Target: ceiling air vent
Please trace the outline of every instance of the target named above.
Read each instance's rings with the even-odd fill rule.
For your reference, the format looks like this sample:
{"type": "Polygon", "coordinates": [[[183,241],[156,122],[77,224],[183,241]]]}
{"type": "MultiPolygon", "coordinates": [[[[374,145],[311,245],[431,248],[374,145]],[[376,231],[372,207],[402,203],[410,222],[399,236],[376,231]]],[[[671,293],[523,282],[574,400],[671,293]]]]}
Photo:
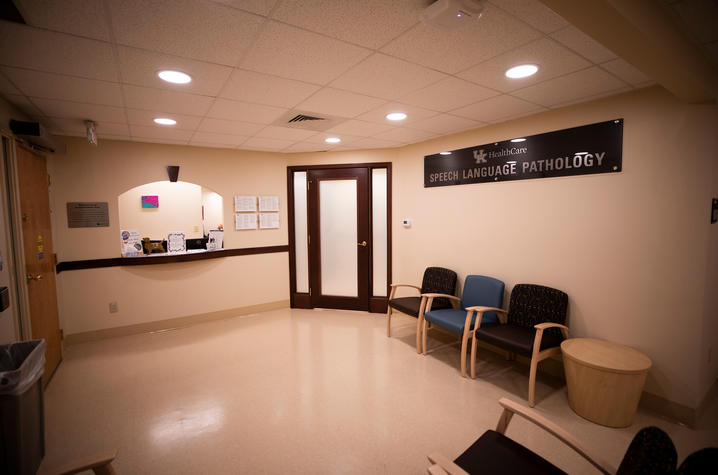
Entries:
{"type": "Polygon", "coordinates": [[[317,114],[316,112],[297,110],[296,109],[287,111],[275,120],[272,125],[280,127],[309,130],[321,132],[333,127],[347,120],[347,118],[322,114],[317,114]]]}
{"type": "Polygon", "coordinates": [[[288,123],[293,123],[305,121],[312,121],[325,120],[324,118],[311,116],[302,114],[299,114],[288,120],[288,123]]]}

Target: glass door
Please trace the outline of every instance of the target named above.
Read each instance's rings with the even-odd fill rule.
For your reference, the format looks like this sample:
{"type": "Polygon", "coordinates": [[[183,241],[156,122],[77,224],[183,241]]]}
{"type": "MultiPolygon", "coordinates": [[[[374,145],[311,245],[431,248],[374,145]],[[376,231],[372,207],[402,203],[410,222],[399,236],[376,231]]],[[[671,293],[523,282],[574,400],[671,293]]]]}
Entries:
{"type": "Polygon", "coordinates": [[[368,168],[338,168],[332,169],[310,170],[308,174],[309,183],[308,202],[310,279],[309,286],[312,307],[318,307],[369,310],[369,261],[371,245],[368,205],[368,168]]]}

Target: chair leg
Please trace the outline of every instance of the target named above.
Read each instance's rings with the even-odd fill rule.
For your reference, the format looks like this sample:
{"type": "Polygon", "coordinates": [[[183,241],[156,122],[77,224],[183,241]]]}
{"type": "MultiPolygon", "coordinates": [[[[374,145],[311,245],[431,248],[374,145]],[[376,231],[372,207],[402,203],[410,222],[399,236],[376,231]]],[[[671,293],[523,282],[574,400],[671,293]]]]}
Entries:
{"type": "Polygon", "coordinates": [[[421,342],[422,324],[424,320],[421,318],[417,318],[416,339],[416,349],[418,354],[422,353],[421,342]]]}
{"type": "Polygon", "coordinates": [[[461,376],[466,378],[466,367],[467,349],[469,336],[470,332],[467,330],[465,330],[462,337],[461,356],[461,376]]]}
{"type": "Polygon", "coordinates": [[[529,386],[528,395],[528,403],[529,407],[534,407],[535,403],[535,385],[537,368],[538,362],[538,358],[534,357],[531,359],[530,370],[529,386]]]}
{"type": "Polygon", "coordinates": [[[475,334],[472,334],[471,357],[471,364],[470,368],[471,376],[472,379],[475,379],[475,368],[476,362],[477,344],[477,340],[475,336],[475,334]]]}
{"type": "Polygon", "coordinates": [[[387,312],[387,337],[391,337],[391,318],[392,310],[391,306],[388,305],[387,312]]]}
{"type": "Polygon", "coordinates": [[[422,349],[423,355],[426,355],[427,349],[427,339],[428,323],[424,318],[422,326],[422,349]]]}

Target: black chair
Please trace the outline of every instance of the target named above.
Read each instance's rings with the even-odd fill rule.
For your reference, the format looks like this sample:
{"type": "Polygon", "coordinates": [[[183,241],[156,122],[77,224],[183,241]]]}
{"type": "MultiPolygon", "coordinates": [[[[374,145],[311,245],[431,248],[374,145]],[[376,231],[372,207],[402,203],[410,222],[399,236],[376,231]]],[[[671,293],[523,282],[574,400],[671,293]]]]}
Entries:
{"type": "MultiPolygon", "coordinates": [[[[454,295],[456,286],[457,274],[453,271],[439,267],[428,267],[424,273],[421,287],[409,284],[391,284],[391,289],[388,302],[387,315],[387,336],[391,337],[391,318],[392,310],[394,309],[400,312],[417,318],[416,343],[417,353],[421,353],[420,342],[420,334],[424,308],[426,299],[419,296],[415,296],[394,298],[397,287],[410,287],[416,289],[420,294],[431,293],[439,293],[443,294],[454,295]]],[[[436,298],[433,303],[433,309],[444,308],[453,308],[448,298],[436,298]]]]}
{"type": "Polygon", "coordinates": [[[534,406],[536,370],[539,362],[555,354],[560,354],[560,343],[568,337],[568,329],[565,325],[569,297],[564,292],[548,287],[531,284],[516,284],[511,293],[508,312],[501,309],[493,309],[499,314],[499,323],[495,324],[481,325],[475,330],[472,340],[471,365],[471,377],[475,377],[476,344],[478,340],[506,350],[515,358],[516,353],[531,358],[528,401],[530,407],[534,406]]]}
{"type": "Polygon", "coordinates": [[[505,436],[508,425],[513,415],[517,414],[542,428],[578,453],[602,473],[626,475],[639,474],[690,474],[694,475],[715,473],[718,462],[718,448],[709,448],[703,449],[688,456],[676,471],[677,453],[674,445],[669,436],[662,430],[656,427],[647,427],[640,430],[633,439],[626,452],[617,471],[609,464],[599,458],[570,434],[535,411],[503,398],[498,401],[504,409],[500,417],[496,430],[488,430],[457,458],[453,462],[438,452],[428,456],[431,465],[428,470],[430,474],[436,475],[497,474],[566,474],[562,470],[524,446],[505,436]]]}

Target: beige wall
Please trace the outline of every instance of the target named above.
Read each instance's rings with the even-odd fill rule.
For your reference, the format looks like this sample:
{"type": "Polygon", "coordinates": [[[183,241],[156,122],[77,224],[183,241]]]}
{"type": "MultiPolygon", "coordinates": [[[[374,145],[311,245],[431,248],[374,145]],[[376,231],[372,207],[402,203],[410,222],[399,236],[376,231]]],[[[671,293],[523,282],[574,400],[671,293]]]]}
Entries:
{"type": "Polygon", "coordinates": [[[141,236],[156,240],[166,239],[168,233],[177,231],[185,233],[186,238],[197,238],[202,237],[202,211],[203,201],[202,186],[181,181],[173,183],[166,180],[147,184],[135,187],[118,196],[118,205],[119,225],[121,229],[138,230],[141,236]],[[141,203],[141,196],[152,195],[158,196],[158,208],[142,208],[141,203]]]}
{"type": "MultiPolygon", "coordinates": [[[[96,150],[79,139],[69,139],[68,155],[52,157],[58,229],[56,241],[61,260],[117,256],[116,195],[138,184],[164,179],[164,165],[181,164],[180,179],[214,188],[225,199],[224,226],[232,230],[232,194],[279,194],[282,226],[278,231],[227,232],[226,247],[286,244],[286,165],[393,161],[393,282],[418,282],[425,266],[440,265],[455,269],[462,277],[473,272],[504,279],[508,290],[521,281],[561,288],[570,295],[569,325],[573,336],[591,336],[627,344],[650,355],[654,364],[647,381],[647,391],[695,409],[716,377],[716,336],[718,225],[709,225],[708,208],[712,196],[718,192],[714,151],[718,148],[718,112],[715,106],[689,105],[678,102],[658,87],[518,119],[399,149],[283,155],[103,141],[96,150]],[[622,173],[432,188],[423,188],[423,155],[612,119],[625,118],[622,173]],[[65,201],[110,201],[111,228],[69,231],[63,214],[65,201]],[[404,216],[414,219],[409,230],[399,224],[404,216]],[[709,347],[713,352],[712,364],[706,361],[709,347]]],[[[61,313],[66,333],[70,333],[286,299],[288,295],[287,256],[283,254],[213,261],[142,268],[120,268],[60,273],[61,313]],[[107,315],[107,301],[119,300],[120,314],[107,315]],[[186,299],[171,298],[191,292],[186,299]]]]}
{"type": "MultiPolygon", "coordinates": [[[[52,196],[55,219],[55,244],[59,262],[120,256],[118,195],[144,183],[167,180],[166,165],[180,165],[179,180],[204,186],[220,194],[224,200],[225,248],[287,245],[286,192],[286,164],[282,155],[266,153],[101,140],[97,147],[90,146],[85,139],[67,137],[67,153],[49,156],[49,170],[52,177],[52,196]],[[263,194],[280,196],[280,230],[234,231],[232,202],[235,194],[256,195],[263,194]],[[110,226],[103,228],[67,228],[66,205],[67,201],[108,201],[110,213],[110,226]]],[[[61,323],[67,335],[84,332],[240,307],[288,300],[288,253],[252,255],[206,261],[152,266],[68,271],[58,274],[58,294],[61,323]],[[119,313],[109,314],[109,302],[118,302],[119,313]]]]}
{"type": "MultiPolygon", "coordinates": [[[[222,196],[210,190],[203,188],[202,191],[202,204],[204,211],[204,233],[206,234],[213,229],[218,229],[218,225],[224,225],[223,220],[223,200],[222,196]]],[[[229,202],[229,206],[233,206],[233,202],[229,202]]]]}
{"type": "Polygon", "coordinates": [[[494,276],[506,282],[508,293],[515,283],[537,283],[565,290],[570,296],[569,323],[572,335],[601,338],[629,345],[650,355],[654,364],[647,381],[647,391],[695,409],[718,374],[717,286],[718,225],[709,226],[708,212],[711,196],[717,192],[715,151],[718,147],[718,108],[680,103],[659,87],[552,111],[398,149],[370,152],[309,154],[291,159],[292,164],[393,160],[393,282],[418,282],[426,266],[437,265],[456,269],[462,280],[468,273],[494,276]],[[423,155],[618,118],[625,118],[622,173],[430,188],[423,188],[423,155]],[[406,217],[414,219],[412,228],[401,227],[400,220],[406,217]],[[709,346],[713,348],[713,363],[706,364],[709,346]]]}

